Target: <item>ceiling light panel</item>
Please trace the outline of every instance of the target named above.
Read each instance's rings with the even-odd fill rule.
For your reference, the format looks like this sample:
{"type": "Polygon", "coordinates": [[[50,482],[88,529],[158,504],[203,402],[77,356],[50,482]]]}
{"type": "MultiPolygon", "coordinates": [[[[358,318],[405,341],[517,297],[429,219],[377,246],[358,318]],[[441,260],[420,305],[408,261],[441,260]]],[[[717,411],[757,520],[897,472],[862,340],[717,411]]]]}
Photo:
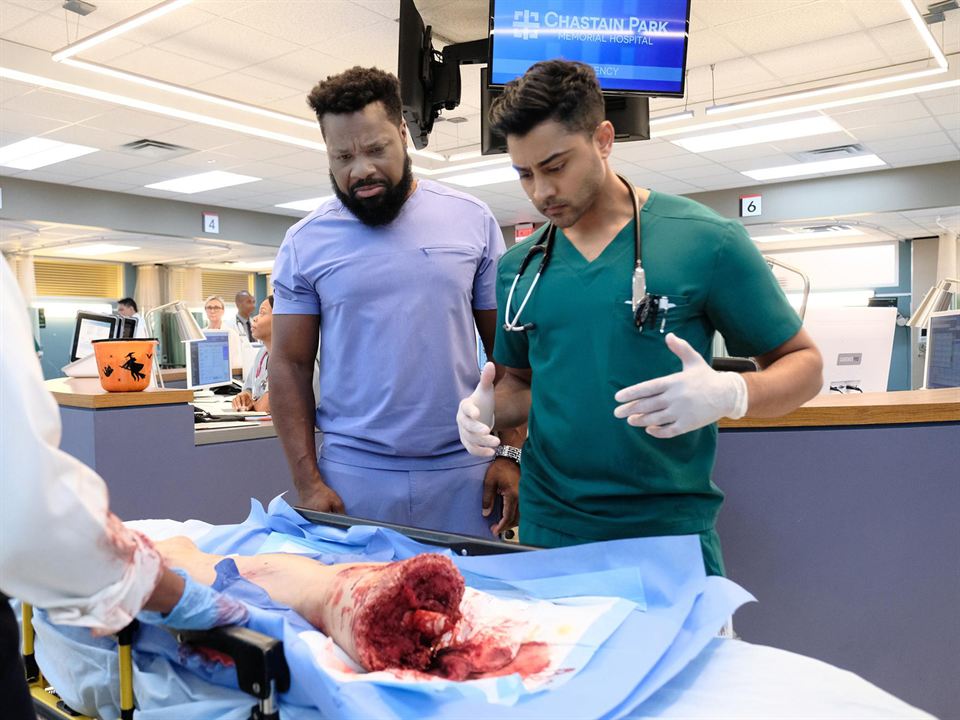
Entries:
{"type": "Polygon", "coordinates": [[[683,138],[671,142],[691,152],[700,153],[736,147],[772,142],[781,140],[806,137],[835,132],[842,132],[843,128],[835,121],[828,117],[821,116],[757,126],[735,130],[683,138]]]}
{"type": "Polygon", "coordinates": [[[441,181],[465,187],[475,187],[515,181],[519,179],[517,171],[511,166],[455,175],[438,179],[441,181]]]}
{"type": "Polygon", "coordinates": [[[61,248],[57,248],[54,252],[59,255],[84,256],[92,256],[96,257],[133,251],[141,249],[139,246],[135,246],[106,243],[95,243],[91,244],[85,244],[61,248]]]}
{"type": "Polygon", "coordinates": [[[211,171],[151,184],[144,186],[147,188],[187,194],[191,194],[260,181],[261,178],[222,171],[211,171]]]}
{"type": "Polygon", "coordinates": [[[53,140],[37,137],[23,140],[0,148],[0,166],[26,170],[32,170],[97,152],[98,148],[53,140]]]}
{"type": "Polygon", "coordinates": [[[311,212],[328,200],[332,199],[334,195],[329,195],[320,197],[296,201],[275,205],[275,207],[295,210],[307,212],[311,212]]]}
{"type": "Polygon", "coordinates": [[[867,154],[852,157],[814,162],[802,163],[745,171],[741,173],[757,181],[771,180],[867,168],[885,166],[885,162],[875,155],[871,154],[867,154]]]}

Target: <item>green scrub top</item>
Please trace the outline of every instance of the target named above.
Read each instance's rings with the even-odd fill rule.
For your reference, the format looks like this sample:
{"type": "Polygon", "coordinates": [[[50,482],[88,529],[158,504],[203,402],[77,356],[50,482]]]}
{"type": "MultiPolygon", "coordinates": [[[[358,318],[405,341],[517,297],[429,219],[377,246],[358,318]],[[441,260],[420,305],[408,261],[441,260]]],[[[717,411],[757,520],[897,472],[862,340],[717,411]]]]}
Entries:
{"type": "MultiPolygon", "coordinates": [[[[641,209],[642,255],[648,291],[667,297],[672,306],[641,332],[632,324],[631,281],[634,264],[634,222],[624,227],[598,257],[589,263],[558,229],[552,258],[525,307],[520,322],[536,324],[526,332],[508,332],[503,327],[507,295],[523,258],[547,226],[500,257],[497,277],[498,325],[494,354],[496,361],[509,367],[532,370],[529,434],[522,458],[520,492],[522,539],[525,524],[588,541],[660,535],[712,533],[724,493],[710,480],[716,452],[717,424],[670,439],[658,439],[614,416],[614,394],[624,387],[680,371],[682,362],[665,346],[665,333],[675,332],[710,362],[714,331],[721,332],[732,355],[758,356],[776,348],[797,334],[802,324],[743,226],[689,199],[652,192],[641,209]]],[[[542,256],[535,256],[517,285],[511,307],[511,319],[528,291],[542,256]]],[[[718,542],[703,543],[708,568],[722,568],[718,542]]]]}

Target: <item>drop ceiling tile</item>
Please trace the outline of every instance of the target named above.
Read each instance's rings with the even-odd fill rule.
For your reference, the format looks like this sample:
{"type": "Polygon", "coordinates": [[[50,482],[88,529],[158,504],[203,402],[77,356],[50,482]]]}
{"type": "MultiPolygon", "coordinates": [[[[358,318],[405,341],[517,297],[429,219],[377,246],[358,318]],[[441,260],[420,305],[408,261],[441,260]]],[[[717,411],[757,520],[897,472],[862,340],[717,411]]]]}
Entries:
{"type": "Polygon", "coordinates": [[[832,77],[844,73],[884,66],[887,61],[885,55],[866,33],[858,32],[840,37],[833,37],[806,43],[800,46],[772,50],[756,55],[755,59],[765,68],[786,82],[798,82],[807,81],[821,77],[832,77]]]}
{"type": "MultiPolygon", "coordinates": [[[[188,31],[214,21],[217,16],[207,11],[204,7],[204,3],[193,2],[146,24],[128,31],[123,37],[142,46],[149,46],[162,43],[167,40],[188,31]]],[[[154,0],[150,0],[146,5],[151,6],[155,4],[154,0]]],[[[127,0],[118,4],[123,5],[127,0]]]]}
{"type": "Polygon", "coordinates": [[[904,20],[892,24],[875,27],[869,31],[871,36],[879,47],[883,48],[892,62],[905,62],[913,60],[923,60],[930,56],[925,42],[904,12],[904,20]]]}
{"type": "Polygon", "coordinates": [[[80,60],[107,65],[111,65],[113,60],[136,51],[145,47],[141,43],[133,42],[125,37],[116,37],[86,50],[75,57],[80,60]]]}
{"type": "Polygon", "coordinates": [[[116,108],[86,120],[81,124],[88,126],[105,130],[113,130],[121,127],[125,132],[141,138],[150,138],[154,135],[185,127],[189,124],[183,120],[127,108],[116,108]]]}
{"type": "Polygon", "coordinates": [[[322,3],[274,0],[273,2],[249,3],[230,14],[229,19],[273,36],[290,40],[304,46],[313,45],[340,34],[361,30],[367,27],[384,21],[383,15],[345,0],[326,0],[322,3]]]}
{"type": "Polygon", "coordinates": [[[143,48],[115,59],[110,63],[113,67],[175,84],[187,84],[201,82],[224,73],[227,69],[213,61],[200,61],[156,47],[143,47],[143,48]]]}
{"type": "Polygon", "coordinates": [[[700,2],[692,5],[691,12],[707,27],[721,26],[735,23],[742,18],[763,17],[778,12],[781,8],[789,10],[799,5],[810,4],[808,0],[780,0],[776,3],[771,3],[767,0],[725,0],[721,3],[700,2]]]}
{"type": "Polygon", "coordinates": [[[863,128],[894,122],[915,120],[930,117],[928,110],[916,98],[908,98],[900,102],[880,103],[870,103],[862,106],[858,109],[838,108],[827,111],[834,120],[855,135],[863,128]]]}
{"type": "Polygon", "coordinates": [[[844,0],[847,9],[852,12],[865,27],[870,28],[900,22],[908,18],[899,0],[844,0]]]}
{"type": "Polygon", "coordinates": [[[936,118],[938,123],[947,131],[955,131],[960,129],[960,112],[941,115],[936,118]]]}
{"type": "MultiPolygon", "coordinates": [[[[768,143],[763,143],[741,147],[731,148],[700,153],[700,156],[708,160],[730,166],[731,162],[744,161],[752,162],[758,159],[774,156],[789,157],[786,153],[778,149],[775,145],[768,143]]],[[[811,147],[820,147],[815,144],[811,147]]],[[[815,137],[809,139],[815,141],[815,137]]]]}
{"type": "MultiPolygon", "coordinates": [[[[288,144],[255,138],[248,138],[241,142],[220,147],[217,152],[233,156],[248,161],[272,160],[289,156],[296,148],[288,144]]],[[[284,163],[278,163],[287,167],[286,173],[290,168],[284,163]]],[[[320,135],[318,130],[316,139],[320,140],[320,135]]],[[[304,149],[304,152],[318,152],[308,150],[304,149]]]]}
{"type": "Polygon", "coordinates": [[[707,29],[696,33],[694,41],[689,44],[687,62],[689,68],[698,67],[730,60],[741,57],[742,53],[740,49],[716,32],[707,29]]]}
{"type": "MultiPolygon", "coordinates": [[[[716,93],[718,103],[726,101],[729,96],[743,93],[760,91],[777,86],[778,81],[776,77],[762,66],[752,57],[744,57],[718,64],[715,69],[716,93]]],[[[706,88],[710,88],[708,76],[706,88]]]]}
{"type": "Polygon", "coordinates": [[[0,139],[4,145],[14,141],[43,134],[65,126],[64,122],[52,119],[40,117],[27,113],[19,112],[9,109],[5,106],[0,114],[0,139]],[[17,140],[7,140],[13,136],[17,140]]]}
{"type": "Polygon", "coordinates": [[[705,178],[711,178],[730,175],[731,171],[721,164],[713,162],[704,162],[696,166],[681,168],[665,168],[660,171],[671,178],[687,182],[695,182],[705,178]]]}
{"type": "Polygon", "coordinates": [[[155,134],[150,138],[152,139],[183,146],[199,151],[216,149],[223,146],[242,142],[247,136],[243,134],[206,124],[189,124],[169,131],[155,134]]]}
{"type": "Polygon", "coordinates": [[[882,157],[885,152],[909,151],[910,150],[948,145],[951,141],[945,132],[935,132],[918,135],[911,135],[874,141],[869,144],[868,149],[882,157]]]}
{"type": "Polygon", "coordinates": [[[4,103],[4,113],[11,111],[72,123],[81,122],[87,119],[102,114],[104,106],[100,103],[81,99],[74,95],[70,95],[44,90],[37,91],[16,97],[4,103]]]}
{"type": "Polygon", "coordinates": [[[314,49],[341,59],[343,63],[338,72],[355,65],[376,66],[393,73],[397,72],[398,42],[398,24],[391,21],[381,21],[351,32],[338,33],[324,41],[313,46],[314,49]]]}
{"type": "Polygon", "coordinates": [[[894,150],[877,153],[883,160],[892,166],[908,166],[960,160],[960,152],[954,144],[903,150],[894,150]]]}
{"type": "Polygon", "coordinates": [[[125,134],[119,132],[99,129],[78,124],[64,127],[55,131],[44,134],[44,138],[70,143],[91,146],[102,150],[117,149],[123,144],[138,140],[137,136],[125,134]]]}
{"type": "MultiPolygon", "coordinates": [[[[784,2],[764,3],[766,11],[758,14],[729,14],[727,18],[739,18],[734,21],[717,25],[717,31],[729,41],[753,54],[816,41],[826,36],[834,36],[857,32],[862,28],[855,18],[839,3],[827,0],[818,2],[798,4],[788,8],[784,2]],[[772,6],[777,11],[769,11],[772,6]]],[[[731,2],[717,3],[726,13],[731,2]]]]}
{"type": "Polygon", "coordinates": [[[351,66],[345,61],[319,49],[299,48],[284,55],[250,65],[244,68],[242,72],[272,83],[301,90],[299,114],[311,114],[306,104],[306,97],[315,84],[329,75],[338,73],[351,66]]]}
{"type": "Polygon", "coordinates": [[[73,40],[74,36],[71,29],[68,40],[67,30],[62,16],[58,19],[45,14],[38,14],[32,18],[10,29],[3,32],[3,39],[42,50],[52,52],[68,44],[73,40]]]}
{"type": "Polygon", "coordinates": [[[738,172],[751,170],[797,164],[796,158],[786,154],[777,154],[764,157],[760,157],[733,159],[725,160],[722,164],[729,168],[738,172]]]}
{"type": "Polygon", "coordinates": [[[271,162],[297,170],[302,170],[318,172],[321,171],[326,172],[328,165],[326,152],[304,149],[295,150],[291,154],[271,158],[271,162]]]}
{"type": "MultiPolygon", "coordinates": [[[[286,97],[296,92],[296,88],[278,85],[241,72],[231,72],[192,85],[193,89],[223,97],[258,106],[269,107],[272,101],[286,97]]],[[[237,117],[246,117],[250,120],[256,122],[255,116],[249,116],[242,114],[237,117]]]]}
{"type": "Polygon", "coordinates": [[[121,152],[113,152],[106,150],[102,150],[96,153],[93,153],[82,158],[85,164],[102,168],[104,172],[125,170],[148,167],[152,160],[143,158],[131,153],[121,152]]]}
{"type": "Polygon", "coordinates": [[[614,144],[613,156],[626,162],[640,163],[644,161],[668,157],[677,157],[689,155],[688,151],[681,148],[664,139],[653,139],[649,140],[614,144]]]}
{"type": "Polygon", "coordinates": [[[953,88],[954,92],[950,94],[937,97],[932,97],[926,94],[917,96],[931,114],[938,117],[942,115],[954,115],[960,113],[960,88],[953,88]]]}
{"type": "Polygon", "coordinates": [[[232,71],[295,51],[298,45],[225,18],[219,18],[169,39],[163,42],[164,49],[203,64],[209,63],[232,71]]]}
{"type": "Polygon", "coordinates": [[[917,119],[887,123],[858,129],[855,133],[858,140],[868,143],[877,140],[913,135],[917,135],[935,132],[941,129],[935,119],[929,117],[917,119]]]}
{"type": "Polygon", "coordinates": [[[697,167],[705,167],[714,164],[704,156],[688,152],[682,155],[679,155],[663,158],[643,160],[635,160],[631,162],[642,169],[658,172],[667,172],[674,169],[697,167]]]}
{"type": "Polygon", "coordinates": [[[3,79],[0,83],[0,105],[13,98],[27,94],[36,90],[36,86],[7,79],[3,79]]]}
{"type": "Polygon", "coordinates": [[[37,11],[11,3],[4,3],[3,9],[0,13],[0,33],[6,39],[12,39],[8,33],[13,29],[37,17],[37,11]]]}

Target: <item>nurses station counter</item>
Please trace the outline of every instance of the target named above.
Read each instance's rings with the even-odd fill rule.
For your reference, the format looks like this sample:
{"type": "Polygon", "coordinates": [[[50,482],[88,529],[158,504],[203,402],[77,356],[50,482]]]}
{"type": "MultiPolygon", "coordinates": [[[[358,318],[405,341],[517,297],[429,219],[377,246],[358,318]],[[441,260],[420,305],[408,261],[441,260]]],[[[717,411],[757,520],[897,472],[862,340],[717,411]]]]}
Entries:
{"type": "Polygon", "coordinates": [[[943,718],[960,716],[960,611],[960,388],[881,393],[820,396],[781,419],[721,421],[714,481],[727,495],[718,523],[728,576],[754,594],[759,602],[739,609],[734,629],[747,641],[796,651],[852,671],[908,702],[943,718]]]}
{"type": "Polygon", "coordinates": [[[266,504],[279,493],[292,489],[292,482],[282,447],[271,422],[254,422],[194,430],[193,391],[184,389],[149,389],[141,392],[107,393],[96,378],[57,378],[45,383],[59,404],[63,428],[61,448],[96,470],[109,486],[111,510],[124,519],[168,518],[177,520],[198,519],[217,524],[239,523],[248,514],[252,497],[266,504]]]}

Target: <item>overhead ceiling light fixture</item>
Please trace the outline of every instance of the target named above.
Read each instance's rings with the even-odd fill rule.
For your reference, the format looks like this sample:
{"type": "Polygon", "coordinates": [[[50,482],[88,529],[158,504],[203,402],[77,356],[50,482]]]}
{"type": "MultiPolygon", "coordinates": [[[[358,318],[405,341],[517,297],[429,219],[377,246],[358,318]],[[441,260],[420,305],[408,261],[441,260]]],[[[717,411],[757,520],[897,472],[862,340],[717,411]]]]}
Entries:
{"type": "Polygon", "coordinates": [[[763,125],[717,133],[688,137],[671,141],[675,144],[691,152],[699,153],[795,138],[799,138],[836,132],[843,132],[843,128],[831,118],[824,116],[817,116],[803,119],[763,125]]]}
{"type": "Polygon", "coordinates": [[[786,242],[828,238],[828,239],[852,237],[857,236],[865,236],[866,234],[852,227],[836,225],[834,229],[819,231],[810,231],[790,232],[782,234],[770,235],[751,236],[752,240],[757,243],[786,242]]]}
{"type": "Polygon", "coordinates": [[[83,51],[152,21],[192,2],[192,0],[168,0],[149,9],[91,35],[78,42],[69,45],[54,53],[52,58],[55,62],[59,62],[83,51]]]}
{"type": "Polygon", "coordinates": [[[325,196],[290,202],[281,204],[274,205],[274,207],[297,210],[307,212],[311,212],[325,202],[333,198],[334,194],[325,196]]]}
{"type": "Polygon", "coordinates": [[[820,102],[797,107],[754,114],[727,119],[650,132],[653,138],[723,127],[761,120],[778,118],[813,111],[866,103],[908,95],[925,93],[960,86],[960,78],[925,85],[908,87],[867,95],[820,102]]]}
{"type": "Polygon", "coordinates": [[[89,256],[99,256],[130,252],[141,249],[139,246],[135,246],[107,243],[95,243],[89,244],[85,243],[54,250],[50,251],[60,255],[89,256]]]}
{"type": "Polygon", "coordinates": [[[719,114],[783,103],[873,87],[881,85],[926,77],[947,72],[949,64],[945,56],[919,12],[911,0],[901,0],[901,4],[930,51],[938,66],[934,68],[830,86],[754,100],[723,104],[714,104],[705,110],[706,115],[719,114]]]}
{"type": "Polygon", "coordinates": [[[262,178],[222,171],[209,172],[191,175],[151,184],[144,186],[147,188],[187,194],[191,194],[258,181],[262,178]]]}
{"type": "Polygon", "coordinates": [[[900,0],[902,5],[919,33],[924,40],[937,63],[942,68],[946,68],[948,64],[946,57],[937,43],[927,24],[923,19],[919,11],[911,0],[900,0]]]}
{"type": "Polygon", "coordinates": [[[255,136],[284,143],[321,151],[326,150],[323,143],[230,121],[172,107],[65,82],[0,66],[0,77],[36,85],[77,95],[159,114],[255,136]]]}
{"type": "Polygon", "coordinates": [[[511,166],[461,174],[442,178],[439,181],[446,182],[465,187],[476,187],[519,180],[518,172],[511,166]]]}
{"type": "Polygon", "coordinates": [[[769,180],[835,172],[873,167],[886,166],[885,162],[873,153],[845,158],[813,162],[802,163],[745,171],[741,173],[755,180],[769,180]]]}
{"type": "Polygon", "coordinates": [[[694,117],[694,111],[688,110],[689,111],[684,111],[656,117],[651,117],[649,121],[650,126],[687,119],[694,117]]]}
{"type": "Polygon", "coordinates": [[[0,147],[0,166],[26,170],[32,170],[97,152],[97,148],[82,145],[67,143],[40,137],[34,137],[0,147]]]}
{"type": "Polygon", "coordinates": [[[77,59],[64,59],[63,64],[117,79],[123,80],[209,103],[231,108],[244,112],[255,114],[299,126],[314,129],[318,127],[317,122],[218,96],[178,85],[157,80],[148,77],[77,59]]]}
{"type": "Polygon", "coordinates": [[[948,71],[946,66],[930,69],[830,86],[821,88],[754,100],[710,106],[705,109],[705,115],[713,115],[790,102],[867,88],[941,74],[948,71]]]}

